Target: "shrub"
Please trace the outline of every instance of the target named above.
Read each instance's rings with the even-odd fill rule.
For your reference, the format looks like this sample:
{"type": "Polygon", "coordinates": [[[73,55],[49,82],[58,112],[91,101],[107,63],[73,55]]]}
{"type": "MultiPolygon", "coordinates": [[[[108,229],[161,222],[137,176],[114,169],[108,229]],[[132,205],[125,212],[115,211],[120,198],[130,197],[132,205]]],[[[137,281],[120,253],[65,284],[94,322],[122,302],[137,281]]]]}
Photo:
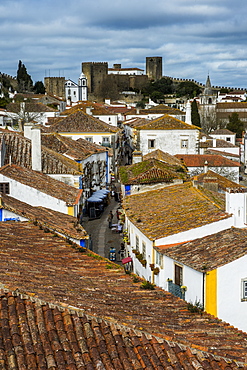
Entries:
{"type": "Polygon", "coordinates": [[[155,289],[155,285],[149,282],[149,281],[146,281],[142,282],[142,283],[140,287],[142,289],[153,290],[155,289]]]}

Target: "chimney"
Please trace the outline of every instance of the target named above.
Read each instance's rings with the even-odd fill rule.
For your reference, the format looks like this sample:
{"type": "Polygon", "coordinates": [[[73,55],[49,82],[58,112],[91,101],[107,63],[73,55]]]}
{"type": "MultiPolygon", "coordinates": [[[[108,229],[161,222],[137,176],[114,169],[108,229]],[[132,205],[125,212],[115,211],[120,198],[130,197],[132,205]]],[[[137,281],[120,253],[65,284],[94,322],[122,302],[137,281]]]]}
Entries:
{"type": "Polygon", "coordinates": [[[132,154],[132,160],[133,164],[138,163],[143,161],[143,159],[142,152],[140,151],[134,151],[132,154]]]}
{"type": "Polygon", "coordinates": [[[190,124],[192,124],[191,117],[191,104],[189,100],[188,99],[186,106],[186,114],[185,123],[192,125],[190,124]]]}
{"type": "Polygon", "coordinates": [[[91,115],[92,115],[92,108],[93,107],[89,106],[87,107],[86,108],[86,114],[91,115]]]}
{"type": "Polygon", "coordinates": [[[41,146],[41,136],[40,127],[36,126],[33,124],[29,123],[24,125],[24,136],[29,139],[31,140],[31,149],[32,165],[32,169],[38,171],[42,172],[42,167],[41,146]]]}
{"type": "Polygon", "coordinates": [[[204,173],[207,173],[208,171],[208,164],[207,159],[204,163],[204,173]]]}

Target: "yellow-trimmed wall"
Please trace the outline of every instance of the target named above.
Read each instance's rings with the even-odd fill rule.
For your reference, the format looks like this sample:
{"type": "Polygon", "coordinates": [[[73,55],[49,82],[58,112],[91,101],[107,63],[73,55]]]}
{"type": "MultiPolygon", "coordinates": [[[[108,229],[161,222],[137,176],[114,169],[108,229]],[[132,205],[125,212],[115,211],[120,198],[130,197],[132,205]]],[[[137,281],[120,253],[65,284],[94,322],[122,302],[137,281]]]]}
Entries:
{"type": "Polygon", "coordinates": [[[74,207],[72,206],[68,206],[68,215],[74,216],[74,207]]]}
{"type": "Polygon", "coordinates": [[[216,269],[206,273],[206,277],[205,306],[205,311],[217,317],[217,269],[216,269]]]}

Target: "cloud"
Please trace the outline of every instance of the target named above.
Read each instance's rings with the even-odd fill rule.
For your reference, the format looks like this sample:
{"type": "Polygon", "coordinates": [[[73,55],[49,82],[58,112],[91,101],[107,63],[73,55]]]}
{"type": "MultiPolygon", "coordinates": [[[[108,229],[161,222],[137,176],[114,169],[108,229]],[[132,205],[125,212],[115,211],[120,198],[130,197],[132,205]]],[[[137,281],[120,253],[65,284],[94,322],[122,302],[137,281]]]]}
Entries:
{"type": "Polygon", "coordinates": [[[227,0],[175,0],[171,1],[165,0],[142,1],[132,0],[99,0],[95,1],[83,0],[41,0],[1,0],[0,9],[0,71],[15,75],[19,59],[25,64],[34,81],[43,80],[45,74],[56,76],[64,74],[66,78],[77,80],[79,76],[82,62],[91,61],[106,61],[111,65],[118,62],[127,67],[137,67],[145,69],[145,56],[163,56],[164,75],[169,75],[174,77],[189,78],[204,82],[209,71],[213,85],[222,85],[231,83],[237,87],[245,87],[245,79],[247,54],[245,48],[247,33],[247,26],[243,16],[247,9],[247,2],[240,0],[233,1],[227,0]]]}

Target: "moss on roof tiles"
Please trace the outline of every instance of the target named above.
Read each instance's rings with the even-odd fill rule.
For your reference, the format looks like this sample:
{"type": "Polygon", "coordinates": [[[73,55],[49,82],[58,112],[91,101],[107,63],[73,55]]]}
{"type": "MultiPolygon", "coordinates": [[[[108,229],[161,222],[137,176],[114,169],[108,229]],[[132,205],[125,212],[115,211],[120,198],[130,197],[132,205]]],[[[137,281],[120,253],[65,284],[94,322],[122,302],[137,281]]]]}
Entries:
{"type": "Polygon", "coordinates": [[[199,128],[196,126],[188,124],[178,119],[167,114],[161,117],[150,121],[145,124],[136,126],[137,129],[142,130],[198,130],[199,132],[199,128]]]}
{"type": "Polygon", "coordinates": [[[180,244],[180,245],[169,248],[165,250],[161,247],[157,247],[158,250],[168,256],[176,260],[201,272],[210,271],[220,267],[246,255],[247,253],[247,229],[231,228],[205,237],[196,239],[190,242],[180,244]]]}
{"type": "Polygon", "coordinates": [[[16,181],[39,190],[39,191],[56,198],[63,200],[66,204],[71,205],[77,203],[79,196],[80,198],[81,190],[77,189],[62,182],[54,179],[40,172],[27,169],[27,168],[14,165],[6,165],[0,168],[0,174],[15,180],[16,181]]]}
{"type": "Polygon", "coordinates": [[[125,198],[123,205],[126,211],[127,216],[134,225],[150,239],[154,240],[202,226],[231,217],[196,189],[192,187],[191,183],[184,183],[186,184],[170,186],[163,189],[148,192],[137,195],[132,195],[125,198]]]}
{"type": "Polygon", "coordinates": [[[77,110],[76,112],[60,119],[49,127],[49,132],[70,132],[91,133],[95,132],[112,133],[117,133],[119,130],[119,128],[109,125],[98,119],[85,113],[81,110],[77,110]]]}
{"type": "MultiPolygon", "coordinates": [[[[23,294],[27,293],[34,299],[40,300],[39,305],[41,312],[46,312],[45,302],[78,312],[80,317],[82,313],[99,318],[101,322],[107,321],[113,328],[115,323],[120,331],[122,325],[132,332],[137,330],[143,339],[150,334],[156,335],[161,340],[169,340],[195,349],[206,351],[216,356],[224,356],[237,361],[244,361],[246,357],[247,345],[247,334],[237,330],[211,315],[192,313],[188,311],[186,302],[157,287],[152,291],[146,291],[140,288],[140,284],[136,284],[132,281],[133,277],[126,274],[120,265],[113,269],[108,269],[109,260],[101,258],[89,251],[82,253],[78,250],[73,248],[63,238],[54,238],[53,233],[47,233],[30,223],[2,222],[0,226],[0,257],[1,261],[0,270],[0,282],[8,289],[23,294]]],[[[64,318],[69,328],[70,337],[78,325],[70,326],[70,321],[65,311],[64,318]]],[[[54,329],[50,324],[51,317],[46,316],[47,320],[43,323],[54,329]]],[[[87,324],[85,328],[88,338],[92,338],[87,324]]],[[[22,313],[22,319],[24,319],[25,310],[16,310],[22,313]]]]}
{"type": "Polygon", "coordinates": [[[141,162],[128,166],[124,166],[119,168],[120,181],[124,184],[140,184],[147,183],[168,182],[166,183],[172,182],[173,179],[186,179],[187,177],[184,167],[176,166],[172,166],[164,163],[155,159],[148,159],[141,162]]]}

